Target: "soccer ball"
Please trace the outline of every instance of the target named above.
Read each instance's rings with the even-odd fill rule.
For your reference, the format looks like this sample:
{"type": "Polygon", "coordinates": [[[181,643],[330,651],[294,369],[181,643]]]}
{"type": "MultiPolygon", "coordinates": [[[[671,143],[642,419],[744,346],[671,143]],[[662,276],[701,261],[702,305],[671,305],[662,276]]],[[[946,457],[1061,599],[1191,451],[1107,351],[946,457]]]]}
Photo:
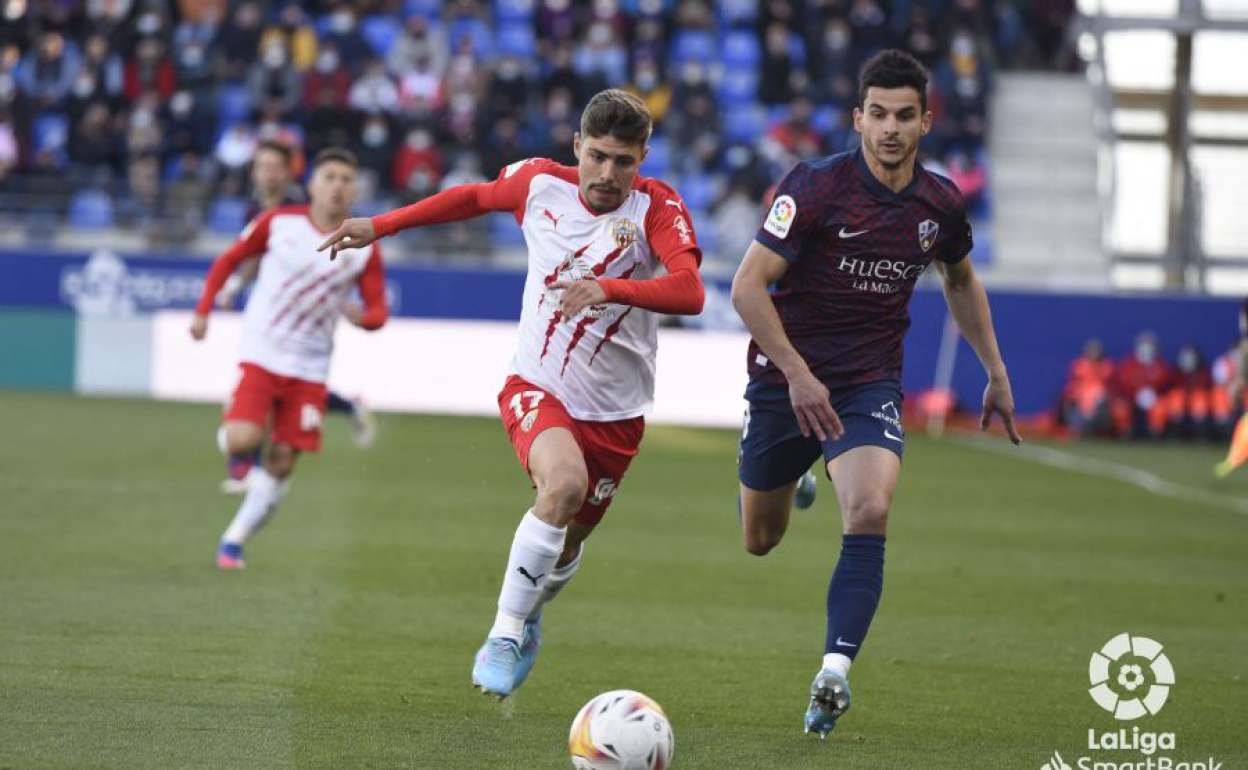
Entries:
{"type": "Polygon", "coordinates": [[[660,706],[646,695],[631,690],[615,690],[596,696],[583,707],[574,719],[569,736],[569,747],[573,766],[579,770],[664,770],[670,763],[674,750],[674,737],[668,720],[660,706]]]}

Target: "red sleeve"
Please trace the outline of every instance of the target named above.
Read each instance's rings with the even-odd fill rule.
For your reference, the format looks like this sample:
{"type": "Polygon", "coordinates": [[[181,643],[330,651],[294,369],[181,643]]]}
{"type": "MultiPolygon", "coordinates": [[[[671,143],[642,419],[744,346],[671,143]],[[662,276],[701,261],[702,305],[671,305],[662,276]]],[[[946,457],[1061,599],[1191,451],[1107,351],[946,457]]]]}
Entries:
{"type": "Polygon", "coordinates": [[[407,228],[447,223],[471,218],[495,211],[512,212],[521,222],[531,180],[538,174],[548,170],[562,168],[552,161],[541,159],[530,159],[507,166],[493,182],[464,184],[449,189],[406,207],[374,217],[372,221],[377,237],[383,237],[407,228]]]}
{"type": "Polygon", "coordinates": [[[636,281],[604,278],[600,283],[610,301],[668,314],[695,315],[702,311],[705,295],[698,270],[701,254],[683,199],[670,187],[651,178],[641,182],[641,190],[652,197],[645,221],[646,238],[653,252],[667,268],[668,275],[654,279],[636,281]]]}
{"type": "Polygon", "coordinates": [[[359,290],[364,307],[361,323],[362,329],[375,330],[383,326],[388,319],[389,313],[386,300],[384,274],[380,245],[374,242],[370,255],[358,280],[359,290]]]}
{"type": "Polygon", "coordinates": [[[630,305],[657,312],[676,315],[696,315],[702,312],[705,296],[704,289],[698,270],[697,251],[682,250],[668,256],[663,260],[669,274],[658,278],[644,280],[612,279],[600,279],[599,283],[605,291],[609,302],[630,305]]]}
{"type": "Polygon", "coordinates": [[[217,258],[208,272],[200,299],[196,308],[197,314],[206,316],[211,312],[215,298],[228,279],[242,262],[249,258],[262,256],[266,251],[270,228],[270,223],[277,210],[271,210],[261,214],[246,227],[236,242],[217,258]]]}

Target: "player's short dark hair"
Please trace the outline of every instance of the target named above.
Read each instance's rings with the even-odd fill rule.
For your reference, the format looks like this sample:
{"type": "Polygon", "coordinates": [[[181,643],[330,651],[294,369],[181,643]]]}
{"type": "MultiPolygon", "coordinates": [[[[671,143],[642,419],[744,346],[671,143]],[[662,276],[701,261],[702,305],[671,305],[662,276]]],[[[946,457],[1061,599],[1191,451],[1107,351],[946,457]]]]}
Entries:
{"type": "Polygon", "coordinates": [[[926,91],[928,80],[927,72],[921,63],[907,52],[896,49],[886,49],[871,57],[865,64],[861,72],[859,84],[859,108],[865,107],[867,92],[870,87],[892,89],[908,87],[912,88],[918,93],[922,110],[927,111],[927,96],[926,91]]]}
{"type": "Polygon", "coordinates": [[[322,165],[328,162],[339,162],[349,166],[354,169],[359,165],[355,154],[351,151],[347,149],[339,147],[331,147],[320,150],[314,157],[311,168],[313,173],[322,165]]]}
{"type": "Polygon", "coordinates": [[[292,148],[284,142],[274,139],[265,139],[258,143],[253,157],[266,150],[274,152],[281,156],[284,166],[291,167],[294,158],[294,154],[292,148]]]}
{"type": "Polygon", "coordinates": [[[609,136],[625,143],[645,145],[652,131],[652,119],[649,111],[642,100],[634,94],[618,89],[607,89],[592,97],[582,113],[580,131],[583,136],[598,138],[609,136]]]}

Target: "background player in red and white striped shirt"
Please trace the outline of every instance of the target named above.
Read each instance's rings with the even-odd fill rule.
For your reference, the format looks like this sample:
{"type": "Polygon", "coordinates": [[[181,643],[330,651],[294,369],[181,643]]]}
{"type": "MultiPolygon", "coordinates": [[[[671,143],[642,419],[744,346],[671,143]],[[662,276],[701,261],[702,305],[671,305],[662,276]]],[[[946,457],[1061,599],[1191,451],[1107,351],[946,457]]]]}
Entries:
{"type": "Polygon", "coordinates": [[[461,185],[408,207],[373,219],[350,219],[321,248],[360,248],[400,229],[461,220],[495,211],[512,212],[523,231],[530,255],[513,371],[499,396],[500,413],[515,450],[537,489],[537,499],[516,530],[493,627],[473,666],[473,682],[484,691],[504,698],[523,682],[536,659],[542,607],[572,578],[580,562],[583,542],[603,516],[639,446],[653,395],[658,314],[698,314],[705,296],[698,271],[701,254],[683,201],[667,184],[637,175],[653,124],[644,104],[632,94],[612,89],[595,95],[586,107],[574,143],[576,168],[536,158],[508,166],[493,183],[461,185]]]}
{"type": "Polygon", "coordinates": [[[248,490],[219,547],[217,561],[221,568],[243,567],[243,541],[269,517],[285,493],[299,453],[319,449],[322,419],[326,406],[326,379],[333,347],[333,335],[340,315],[364,329],[379,329],[388,318],[380,247],[347,250],[332,263],[316,253],[319,241],[342,224],[355,197],[355,157],[348,151],[331,148],[317,154],[308,186],[310,205],[279,206],[263,213],[249,225],[237,242],[218,258],[209,271],[190,331],[195,340],[204,338],[213,301],[223,284],[245,259],[260,258],[256,285],[245,311],[240,378],[222,427],[227,452],[234,456],[249,456],[262,444],[266,428],[271,423],[270,445],[262,467],[253,471],[248,490]],[[357,287],[363,307],[348,299],[357,287]]]}

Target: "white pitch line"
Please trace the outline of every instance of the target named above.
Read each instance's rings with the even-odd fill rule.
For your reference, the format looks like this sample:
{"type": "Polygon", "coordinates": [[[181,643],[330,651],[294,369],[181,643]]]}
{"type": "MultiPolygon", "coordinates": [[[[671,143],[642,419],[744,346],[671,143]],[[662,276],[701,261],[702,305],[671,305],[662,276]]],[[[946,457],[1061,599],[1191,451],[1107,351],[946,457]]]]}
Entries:
{"type": "Polygon", "coordinates": [[[999,440],[953,437],[951,441],[958,444],[1003,456],[1017,457],[1048,466],[1114,480],[1134,486],[1156,495],[1188,502],[1194,502],[1228,509],[1248,516],[1248,500],[1190,487],[1164,479],[1150,472],[1126,465],[1063,451],[1052,447],[1024,444],[1016,447],[1002,444],[999,440]]]}

